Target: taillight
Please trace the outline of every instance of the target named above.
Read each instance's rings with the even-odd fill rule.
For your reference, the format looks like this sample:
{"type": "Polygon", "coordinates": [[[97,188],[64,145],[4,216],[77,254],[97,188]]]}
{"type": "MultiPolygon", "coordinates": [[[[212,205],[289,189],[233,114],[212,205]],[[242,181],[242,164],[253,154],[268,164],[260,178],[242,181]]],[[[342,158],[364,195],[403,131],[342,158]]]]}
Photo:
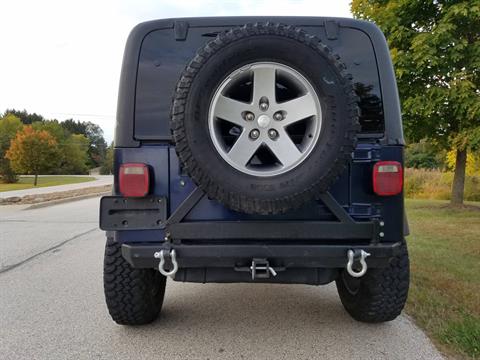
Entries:
{"type": "Polygon", "coordinates": [[[119,175],[119,187],[120,193],[126,197],[143,197],[147,195],[149,191],[149,171],[147,165],[140,163],[125,163],[120,166],[119,175]]]}
{"type": "Polygon", "coordinates": [[[379,161],[374,165],[373,174],[373,189],[376,194],[382,196],[390,196],[399,194],[402,190],[403,184],[403,170],[402,166],[399,162],[393,161],[379,161]]]}

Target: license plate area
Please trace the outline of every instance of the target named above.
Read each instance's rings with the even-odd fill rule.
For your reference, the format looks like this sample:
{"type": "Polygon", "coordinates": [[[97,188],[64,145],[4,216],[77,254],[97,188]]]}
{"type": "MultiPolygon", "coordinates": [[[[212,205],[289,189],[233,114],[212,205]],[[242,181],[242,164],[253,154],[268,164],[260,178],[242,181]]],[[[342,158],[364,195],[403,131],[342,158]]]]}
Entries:
{"type": "Polygon", "coordinates": [[[152,196],[140,198],[127,198],[119,196],[106,196],[101,198],[100,205],[100,229],[107,231],[136,230],[141,230],[164,229],[167,216],[167,198],[159,196],[152,196]]]}

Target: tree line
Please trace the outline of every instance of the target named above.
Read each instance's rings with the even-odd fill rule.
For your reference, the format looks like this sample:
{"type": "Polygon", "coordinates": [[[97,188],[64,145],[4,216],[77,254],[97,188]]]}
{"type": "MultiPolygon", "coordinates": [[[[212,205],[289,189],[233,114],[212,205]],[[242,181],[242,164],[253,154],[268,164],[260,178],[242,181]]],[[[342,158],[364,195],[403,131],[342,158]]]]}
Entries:
{"type": "Polygon", "coordinates": [[[18,174],[30,174],[35,175],[35,186],[38,174],[87,174],[90,168],[101,167],[104,173],[111,173],[112,147],[108,147],[103,135],[103,131],[98,125],[91,122],[77,121],[70,119],[61,122],[57,120],[49,120],[35,113],[29,113],[25,110],[21,111],[13,109],[7,109],[4,114],[0,116],[0,175],[3,181],[10,183],[18,181],[18,174]]]}

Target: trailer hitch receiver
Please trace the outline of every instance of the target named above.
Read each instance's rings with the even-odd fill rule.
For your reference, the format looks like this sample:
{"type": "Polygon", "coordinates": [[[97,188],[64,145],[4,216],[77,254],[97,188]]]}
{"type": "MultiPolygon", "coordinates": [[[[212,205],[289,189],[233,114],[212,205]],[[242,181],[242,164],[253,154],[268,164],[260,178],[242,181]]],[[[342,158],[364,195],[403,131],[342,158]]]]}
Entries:
{"type": "Polygon", "coordinates": [[[268,260],[264,259],[261,259],[255,258],[253,259],[252,260],[252,266],[251,264],[250,269],[252,276],[252,280],[270,278],[270,275],[274,276],[273,277],[277,276],[277,272],[270,266],[268,260]]]}

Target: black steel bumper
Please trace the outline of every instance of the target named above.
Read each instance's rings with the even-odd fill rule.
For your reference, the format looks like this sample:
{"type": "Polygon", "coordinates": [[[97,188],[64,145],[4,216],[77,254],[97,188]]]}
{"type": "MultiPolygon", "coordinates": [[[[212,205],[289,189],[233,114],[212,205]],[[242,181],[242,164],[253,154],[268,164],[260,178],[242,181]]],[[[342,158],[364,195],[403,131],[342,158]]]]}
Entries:
{"type": "Polygon", "coordinates": [[[400,243],[384,243],[373,245],[263,245],[189,245],[182,244],[175,245],[158,243],[146,245],[122,244],[122,255],[131,265],[137,268],[152,268],[158,266],[159,260],[154,258],[154,253],[163,249],[169,251],[175,248],[179,268],[228,267],[232,268],[236,267],[247,266],[253,258],[262,258],[267,259],[277,266],[288,268],[300,268],[304,267],[317,268],[342,268],[346,266],[348,250],[362,249],[371,254],[367,259],[368,267],[385,267],[398,252],[401,245],[400,243]]]}
{"type": "Polygon", "coordinates": [[[319,285],[329,283],[337,278],[341,270],[346,268],[348,250],[361,249],[371,254],[366,260],[368,268],[376,268],[388,266],[389,262],[399,251],[401,243],[354,246],[342,245],[208,245],[200,245],[170,244],[161,243],[157,244],[141,245],[122,244],[122,256],[135,268],[157,268],[160,262],[153,255],[163,249],[167,253],[174,249],[178,266],[178,270],[172,278],[176,281],[204,283],[214,282],[219,283],[245,282],[266,283],[286,283],[319,285]],[[275,276],[252,276],[252,267],[255,260],[268,264],[277,272],[275,276]]]}

